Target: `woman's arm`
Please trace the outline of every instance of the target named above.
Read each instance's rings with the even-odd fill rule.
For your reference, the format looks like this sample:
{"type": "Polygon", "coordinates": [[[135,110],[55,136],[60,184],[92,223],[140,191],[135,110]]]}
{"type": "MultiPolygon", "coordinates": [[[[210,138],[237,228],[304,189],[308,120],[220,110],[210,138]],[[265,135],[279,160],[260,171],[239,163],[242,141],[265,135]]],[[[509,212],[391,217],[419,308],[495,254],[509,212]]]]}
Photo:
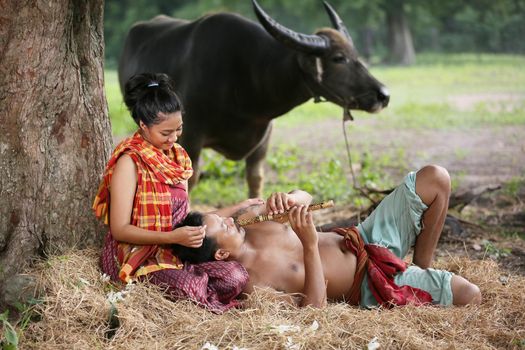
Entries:
{"type": "Polygon", "coordinates": [[[116,240],[133,244],[145,245],[156,244],[171,244],[175,243],[191,247],[200,247],[205,234],[205,226],[189,227],[181,227],[169,232],[165,232],[153,231],[140,228],[131,224],[131,217],[137,184],[137,167],[129,155],[122,155],[116,163],[110,185],[110,218],[109,220],[111,233],[116,240]]]}

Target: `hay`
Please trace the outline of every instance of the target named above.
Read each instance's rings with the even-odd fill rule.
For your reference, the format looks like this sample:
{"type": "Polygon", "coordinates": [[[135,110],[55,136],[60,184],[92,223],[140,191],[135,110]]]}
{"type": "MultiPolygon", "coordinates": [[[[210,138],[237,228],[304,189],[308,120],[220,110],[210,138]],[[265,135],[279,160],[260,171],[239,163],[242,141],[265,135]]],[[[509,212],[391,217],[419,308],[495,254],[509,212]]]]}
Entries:
{"type": "Polygon", "coordinates": [[[525,302],[523,294],[525,277],[504,275],[494,261],[448,260],[437,265],[461,274],[480,286],[485,301],[479,306],[462,308],[417,307],[404,307],[391,310],[362,310],[342,304],[331,304],[325,309],[297,308],[274,301],[270,292],[260,289],[248,299],[244,309],[215,315],[187,301],[172,302],[163,297],[161,290],[149,284],[138,284],[117,304],[120,326],[110,340],[106,336],[110,306],[107,294],[117,289],[99,275],[97,252],[90,250],[83,250],[59,257],[52,257],[31,273],[38,276],[45,303],[37,306],[41,321],[31,323],[22,335],[21,349],[200,349],[204,348],[233,349],[335,349],[366,348],[375,339],[382,349],[391,348],[416,349],[471,348],[479,349],[523,347],[525,340],[525,302]]]}

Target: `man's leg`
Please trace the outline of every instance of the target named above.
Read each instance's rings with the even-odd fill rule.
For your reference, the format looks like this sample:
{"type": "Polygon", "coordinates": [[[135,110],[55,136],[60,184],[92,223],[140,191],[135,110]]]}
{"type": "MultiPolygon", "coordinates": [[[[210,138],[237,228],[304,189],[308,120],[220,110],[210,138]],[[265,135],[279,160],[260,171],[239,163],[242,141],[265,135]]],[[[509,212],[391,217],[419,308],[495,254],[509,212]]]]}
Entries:
{"type": "Polygon", "coordinates": [[[451,188],[450,177],[447,170],[442,167],[434,165],[429,165],[422,168],[417,172],[416,181],[416,192],[424,203],[429,207],[424,213],[422,221],[422,229],[416,241],[414,250],[413,263],[424,269],[430,267],[437,244],[442,231],[448,208],[450,192],[451,188]]]}
{"type": "Polygon", "coordinates": [[[480,290],[478,286],[468,281],[464,278],[460,276],[454,275],[451,280],[451,286],[453,297],[453,304],[459,306],[470,304],[480,304],[482,298],[480,290]]]}
{"type": "Polygon", "coordinates": [[[453,305],[460,306],[470,304],[479,304],[482,298],[481,293],[478,287],[464,278],[444,270],[437,270],[432,268],[422,269],[418,266],[412,265],[407,268],[404,272],[397,274],[394,278],[395,283],[399,286],[403,286],[407,285],[427,291],[432,297],[433,304],[448,306],[453,305]]]}

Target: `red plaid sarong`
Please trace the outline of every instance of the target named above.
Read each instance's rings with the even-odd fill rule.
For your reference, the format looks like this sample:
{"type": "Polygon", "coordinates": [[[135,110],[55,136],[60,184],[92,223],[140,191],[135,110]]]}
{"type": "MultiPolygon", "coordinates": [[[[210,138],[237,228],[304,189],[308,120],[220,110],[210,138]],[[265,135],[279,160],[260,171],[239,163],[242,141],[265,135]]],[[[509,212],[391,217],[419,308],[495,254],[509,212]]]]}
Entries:
{"type": "MultiPolygon", "coordinates": [[[[185,264],[182,269],[165,269],[152,272],[145,276],[139,277],[165,289],[165,293],[172,299],[188,299],[216,313],[221,313],[235,307],[239,306],[240,302],[235,299],[242,291],[249,279],[249,275],[242,265],[236,262],[215,261],[195,265],[185,264]]],[[[101,257],[101,266],[104,273],[108,274],[113,281],[119,281],[119,271],[118,264],[115,258],[118,244],[108,232],[101,257]]]]}
{"type": "Polygon", "coordinates": [[[249,275],[242,265],[234,261],[214,261],[194,265],[190,264],[185,264],[182,270],[165,269],[148,274],[146,277],[150,282],[162,287],[171,299],[182,299],[187,298],[206,308],[215,313],[221,313],[235,307],[240,306],[240,301],[235,298],[241,293],[249,278],[249,275]]]}
{"type": "Polygon", "coordinates": [[[368,276],[368,285],[373,295],[379,304],[385,307],[397,306],[410,304],[418,306],[430,304],[432,300],[430,293],[421,289],[406,285],[402,286],[398,286],[394,281],[394,276],[398,273],[406,270],[406,263],[386,248],[375,244],[365,244],[356,226],[348,228],[340,228],[334,229],[334,232],[344,236],[346,247],[356,255],[357,259],[356,270],[353,284],[349,293],[349,303],[353,305],[359,305],[361,297],[361,285],[366,272],[368,276]]]}
{"type": "MultiPolygon", "coordinates": [[[[138,227],[153,231],[171,231],[173,227],[173,202],[170,190],[176,186],[184,192],[184,216],[187,211],[187,194],[183,182],[192,176],[191,160],[184,149],[180,145],[176,144],[166,153],[155,147],[145,140],[137,131],[133,136],[122,141],[116,148],[107,166],[93,205],[97,217],[103,219],[105,223],[109,224],[110,185],[114,168],[121,155],[126,154],[132,158],[137,167],[137,186],[130,223],[138,227]]],[[[120,267],[119,278],[126,283],[135,277],[145,275],[151,272],[168,268],[173,269],[181,269],[182,265],[170,250],[156,245],[136,245],[118,242],[117,251],[117,261],[120,267]]]]}

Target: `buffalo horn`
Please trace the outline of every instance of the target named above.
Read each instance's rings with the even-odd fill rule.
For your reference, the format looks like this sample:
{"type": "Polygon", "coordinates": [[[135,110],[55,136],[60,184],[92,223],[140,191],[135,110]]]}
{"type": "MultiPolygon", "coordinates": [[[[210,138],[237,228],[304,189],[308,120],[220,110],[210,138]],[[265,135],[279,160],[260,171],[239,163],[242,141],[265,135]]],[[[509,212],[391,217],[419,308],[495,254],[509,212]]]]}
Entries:
{"type": "Polygon", "coordinates": [[[333,8],[328,2],[324,1],[324,5],[325,9],[329,16],[333,26],[336,29],[342,34],[346,37],[350,44],[353,45],[353,41],[345,25],[337,13],[333,8]]]}
{"type": "Polygon", "coordinates": [[[287,46],[303,52],[319,55],[324,53],[328,49],[330,45],[329,41],[321,36],[315,35],[309,35],[298,33],[287,28],[278,23],[267,14],[263,10],[259,5],[256,0],[251,0],[254,6],[254,10],[260,22],[267,32],[271,34],[276,39],[287,46]]]}

